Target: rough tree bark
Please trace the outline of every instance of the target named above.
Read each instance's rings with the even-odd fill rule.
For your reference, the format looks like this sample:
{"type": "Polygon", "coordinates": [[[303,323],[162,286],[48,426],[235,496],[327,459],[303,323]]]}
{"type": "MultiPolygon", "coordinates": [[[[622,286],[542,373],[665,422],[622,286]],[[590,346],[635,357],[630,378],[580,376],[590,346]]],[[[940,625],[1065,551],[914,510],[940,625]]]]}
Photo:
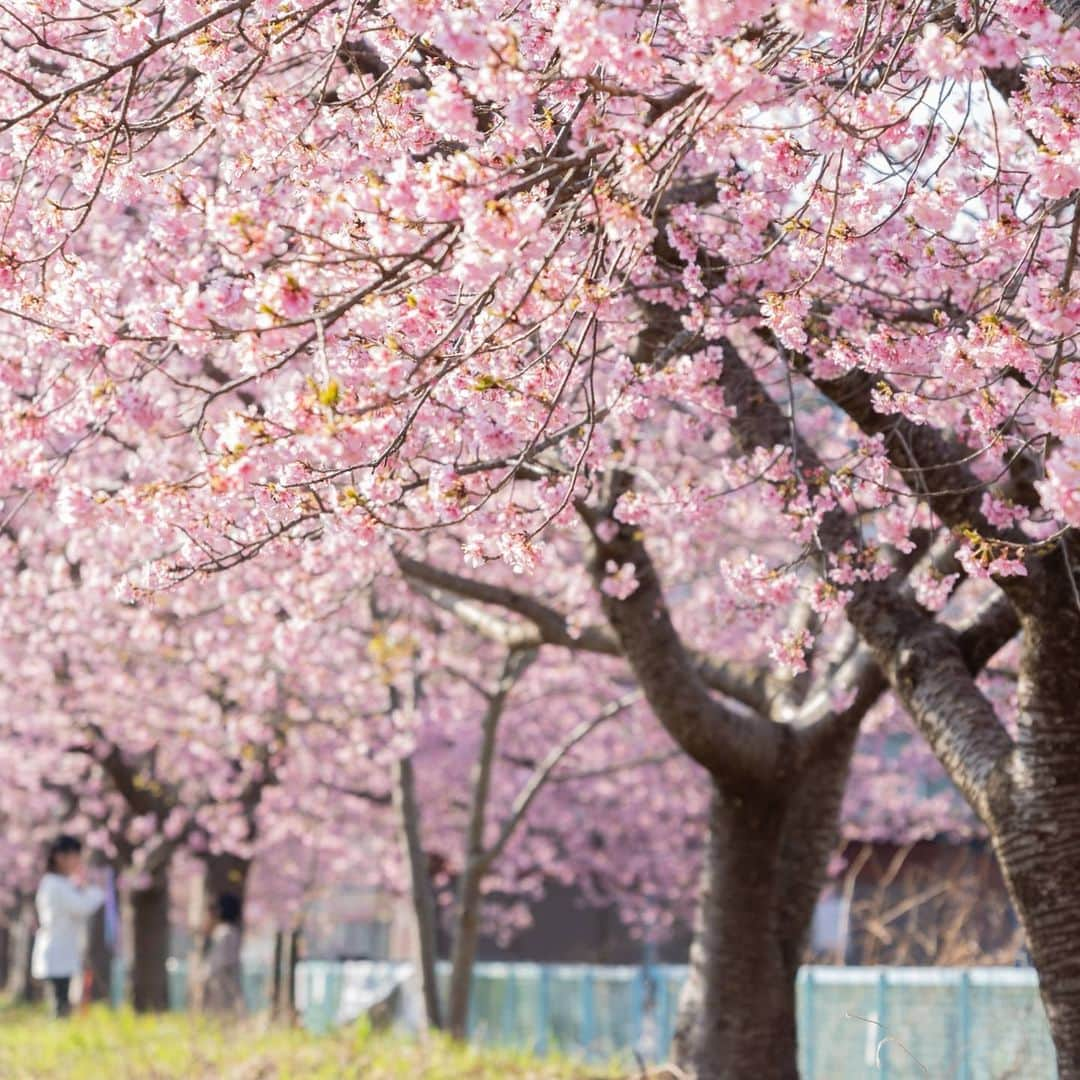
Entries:
{"type": "Polygon", "coordinates": [[[675,1063],[698,1078],[764,1076],[785,1080],[798,1076],[795,983],[800,962],[808,944],[811,921],[830,855],[836,847],[838,815],[857,727],[850,725],[790,784],[734,790],[715,779],[700,902],[690,960],[690,976],[681,999],[674,1048],[675,1063]]]}
{"type": "MultiPolygon", "coordinates": [[[[1009,786],[994,798],[994,843],[1028,939],[1030,953],[1039,973],[1041,991],[1058,1057],[1058,1073],[1063,1080],[1080,1078],[1080,947],[1077,942],[1080,910],[1080,743],[1080,601],[1063,591],[1040,612],[1021,614],[1023,641],[1019,688],[1020,725],[1009,768],[1009,786]]],[[[1074,561],[1080,544],[1072,543],[1074,561]]]]}

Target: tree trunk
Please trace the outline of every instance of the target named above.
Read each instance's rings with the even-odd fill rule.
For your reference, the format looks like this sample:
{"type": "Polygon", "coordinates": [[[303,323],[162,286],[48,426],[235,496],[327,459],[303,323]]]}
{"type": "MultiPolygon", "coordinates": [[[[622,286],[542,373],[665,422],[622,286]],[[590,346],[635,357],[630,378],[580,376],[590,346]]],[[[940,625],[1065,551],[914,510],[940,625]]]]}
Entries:
{"type": "MultiPolygon", "coordinates": [[[[118,944],[115,940],[109,940],[105,904],[98,908],[90,918],[87,929],[85,965],[90,974],[87,1002],[111,1002],[113,963],[118,944]]],[[[91,856],[90,865],[99,874],[109,873],[109,888],[111,889],[119,868],[102,855],[96,853],[91,856]]]]}
{"type": "Polygon", "coordinates": [[[88,1002],[109,1001],[111,997],[112,963],[113,953],[107,941],[105,911],[100,907],[90,918],[87,930],[86,965],[90,973],[89,993],[88,1002]]]}
{"type": "Polygon", "coordinates": [[[295,989],[295,975],[301,947],[302,930],[298,927],[290,931],[277,931],[275,935],[272,1004],[274,1018],[279,1022],[291,1025],[296,1022],[295,989]]]}
{"type": "Polygon", "coordinates": [[[416,796],[414,771],[411,759],[405,758],[398,763],[397,799],[409,869],[411,895],[416,927],[417,950],[427,1025],[441,1029],[442,1021],[436,973],[436,917],[435,904],[421,832],[420,811],[416,796]]]}
{"type": "MultiPolygon", "coordinates": [[[[1077,928],[1080,924],[1080,890],[1075,886],[1080,859],[1080,788],[1075,779],[1069,787],[1054,793],[1053,799],[1040,798],[1038,807],[1029,808],[995,838],[995,848],[1027,939],[1030,956],[1039,976],[1040,992],[1056,1050],[1059,1080],[1080,1080],[1080,950],[1077,946],[1077,928]],[[1054,836],[1051,830],[1055,824],[1061,826],[1063,836],[1054,836]],[[1052,811],[1049,802],[1059,807],[1052,811]]],[[[1080,772],[1080,754],[1074,755],[1075,767],[1080,772]]]]}
{"type": "Polygon", "coordinates": [[[1076,888],[1080,865],[1080,669],[1076,663],[1080,643],[1080,613],[1063,589],[1063,604],[1036,617],[1021,617],[1023,636],[1018,693],[1020,720],[1009,780],[991,793],[993,843],[1027,939],[1031,957],[1039,975],[1040,991],[1055,1046],[1060,1080],[1080,1080],[1080,948],[1076,932],[1080,924],[1080,889],[1076,888]]]}
{"type": "Polygon", "coordinates": [[[34,935],[34,917],[32,898],[23,898],[18,901],[16,909],[10,925],[10,957],[9,974],[6,986],[7,992],[16,1003],[26,1004],[37,1000],[40,996],[38,984],[31,977],[31,963],[34,935]]]}
{"type": "Polygon", "coordinates": [[[794,974],[788,963],[782,909],[784,873],[781,864],[784,807],[778,803],[726,794],[718,787],[714,789],[695,937],[690,956],[691,973],[681,1005],[675,1049],[678,1066],[697,1080],[731,1080],[755,1075],[786,1080],[797,1077],[794,974]]]}
{"type": "Polygon", "coordinates": [[[167,965],[170,947],[170,909],[167,871],[160,870],[146,888],[131,891],[126,898],[125,911],[125,937],[127,946],[126,998],[137,1012],[165,1011],[169,1005],[167,965]]]}
{"type": "Polygon", "coordinates": [[[715,780],[701,895],[690,959],[690,975],[681,1000],[674,1044],[674,1059],[687,1076],[702,1080],[736,1080],[758,1076],[786,1080],[798,1077],[795,984],[799,966],[807,946],[814,911],[837,840],[837,823],[855,732],[846,730],[787,783],[778,783],[769,790],[731,790],[715,780]]]}
{"type": "Polygon", "coordinates": [[[11,948],[12,940],[8,923],[0,924],[0,986],[6,987],[9,981],[11,966],[11,948]]]}
{"type": "Polygon", "coordinates": [[[1080,889],[1076,888],[1080,865],[1080,667],[1076,661],[1080,642],[1080,611],[1066,585],[1032,612],[1021,614],[1022,644],[1018,686],[1019,726],[1007,777],[999,767],[990,779],[991,832],[998,858],[1027,938],[1030,955],[1039,975],[1040,991],[1055,1046],[1060,1080],[1080,1080],[1080,947],[1076,931],[1080,924],[1080,889]]]}
{"type": "Polygon", "coordinates": [[[271,969],[270,1004],[271,1014],[274,1019],[278,1019],[281,1011],[282,989],[282,979],[285,951],[285,933],[279,929],[274,933],[271,969]]]}
{"type": "Polygon", "coordinates": [[[494,854],[485,845],[487,813],[498,740],[499,725],[508,696],[515,682],[534,660],[537,653],[531,651],[507,653],[496,689],[489,697],[481,727],[481,740],[477,759],[472,772],[469,815],[466,829],[464,866],[459,880],[452,945],[448,1027],[453,1038],[467,1038],[469,1002],[479,931],[482,883],[494,854]]]}
{"type": "Polygon", "coordinates": [[[455,1038],[466,1039],[468,1032],[468,1015],[473,972],[479,936],[479,923],[481,896],[482,872],[471,860],[463,871],[458,890],[457,909],[451,959],[451,977],[449,995],[449,1031],[455,1038]]]}

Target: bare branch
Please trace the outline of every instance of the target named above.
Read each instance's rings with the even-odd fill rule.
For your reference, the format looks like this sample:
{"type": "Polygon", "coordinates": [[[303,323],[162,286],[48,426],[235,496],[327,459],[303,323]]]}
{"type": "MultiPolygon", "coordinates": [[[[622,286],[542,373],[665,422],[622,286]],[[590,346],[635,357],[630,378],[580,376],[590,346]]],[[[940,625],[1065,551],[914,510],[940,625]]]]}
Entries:
{"type": "Polygon", "coordinates": [[[482,858],[482,864],[486,869],[500,856],[518,828],[535,799],[548,782],[559,765],[571,751],[602,724],[619,715],[641,698],[640,692],[634,692],[608,705],[596,715],[578,725],[559,743],[555,745],[538,765],[517,796],[495,842],[487,849],[482,858]]]}

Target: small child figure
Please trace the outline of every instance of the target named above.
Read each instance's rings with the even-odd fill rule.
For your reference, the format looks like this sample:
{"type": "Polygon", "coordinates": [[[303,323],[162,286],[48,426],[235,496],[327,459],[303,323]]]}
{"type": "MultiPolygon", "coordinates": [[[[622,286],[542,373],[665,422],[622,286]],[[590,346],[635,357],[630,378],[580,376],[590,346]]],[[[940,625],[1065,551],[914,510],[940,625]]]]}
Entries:
{"type": "Polygon", "coordinates": [[[242,934],[242,913],[240,899],[230,892],[219,896],[208,915],[203,958],[204,982],[202,1000],[203,1007],[207,1012],[236,1015],[244,1010],[242,983],[241,952],[242,934]]]}

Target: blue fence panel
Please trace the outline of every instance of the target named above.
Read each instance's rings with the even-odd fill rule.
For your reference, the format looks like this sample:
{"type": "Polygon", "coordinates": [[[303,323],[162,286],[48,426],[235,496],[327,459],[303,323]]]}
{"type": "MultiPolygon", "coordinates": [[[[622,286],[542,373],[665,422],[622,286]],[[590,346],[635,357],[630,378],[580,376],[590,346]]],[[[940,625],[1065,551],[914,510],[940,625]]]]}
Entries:
{"type": "MultiPolygon", "coordinates": [[[[813,966],[800,970],[797,986],[800,1068],[804,1080],[893,1080],[928,1075],[945,1080],[1055,1080],[1053,1049],[1032,968],[878,968],[813,966]]],[[[470,1033],[479,1042],[548,1053],[559,1052],[588,1060],[637,1059],[656,1065],[668,1059],[675,1029],[679,995],[687,973],[684,965],[608,966],[481,963],[476,966],[470,1005],[470,1033]]],[[[296,1002],[304,1026],[319,1032],[353,1021],[400,986],[398,1020],[415,1023],[417,993],[410,964],[305,961],[296,968],[296,1002]]],[[[243,984],[246,1006],[253,1013],[269,1005],[270,970],[255,966],[245,970],[243,984]]],[[[187,998],[186,964],[178,959],[169,963],[170,1007],[184,1008],[187,998]]],[[[113,1000],[122,1000],[124,965],[116,962],[112,974],[113,1000]]],[[[448,989],[449,965],[438,965],[440,991],[448,989]]]]}
{"type": "Polygon", "coordinates": [[[1036,1078],[1056,1076],[1053,1048],[1045,1015],[1037,991],[1037,978],[1031,969],[970,969],[970,1012],[971,1080],[998,1080],[1011,1077],[1036,1078]]]}
{"type": "Polygon", "coordinates": [[[832,1080],[837,1076],[878,1080],[928,1076],[959,1080],[1001,1080],[1011,1076],[1027,1080],[1052,1080],[1056,1075],[1052,1045],[1038,993],[1037,977],[1032,969],[860,968],[804,967],[799,979],[801,1071],[806,1080],[832,1080]]]}

